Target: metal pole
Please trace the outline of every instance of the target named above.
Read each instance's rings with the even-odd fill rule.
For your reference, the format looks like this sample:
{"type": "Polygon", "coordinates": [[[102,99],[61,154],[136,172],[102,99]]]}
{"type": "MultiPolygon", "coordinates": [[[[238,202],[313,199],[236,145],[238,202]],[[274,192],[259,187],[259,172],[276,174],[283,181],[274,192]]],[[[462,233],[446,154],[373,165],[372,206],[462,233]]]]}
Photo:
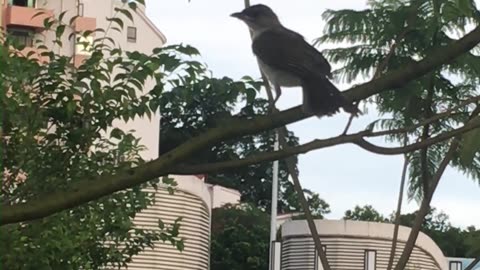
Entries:
{"type": "MultiPolygon", "coordinates": [[[[272,184],[272,190],[271,211],[270,234],[270,244],[269,269],[272,270],[274,269],[274,265],[275,260],[273,252],[273,245],[276,238],[276,225],[277,213],[278,191],[278,181],[279,165],[279,161],[275,160],[273,163],[273,168],[272,175],[273,173],[272,184]]],[[[279,135],[276,131],[275,136],[274,151],[279,151],[279,135]]]]}

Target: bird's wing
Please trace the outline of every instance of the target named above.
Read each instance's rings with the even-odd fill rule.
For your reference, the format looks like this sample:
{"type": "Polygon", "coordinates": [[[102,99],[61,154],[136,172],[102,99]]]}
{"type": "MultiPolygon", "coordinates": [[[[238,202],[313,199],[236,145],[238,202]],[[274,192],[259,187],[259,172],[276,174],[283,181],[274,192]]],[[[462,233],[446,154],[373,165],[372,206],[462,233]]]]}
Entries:
{"type": "Polygon", "coordinates": [[[331,66],[319,51],[305,41],[303,37],[297,33],[285,28],[274,28],[276,29],[266,30],[254,39],[252,47],[254,53],[262,62],[271,67],[283,71],[292,73],[302,78],[306,77],[322,75],[327,77],[331,77],[331,66]]]}

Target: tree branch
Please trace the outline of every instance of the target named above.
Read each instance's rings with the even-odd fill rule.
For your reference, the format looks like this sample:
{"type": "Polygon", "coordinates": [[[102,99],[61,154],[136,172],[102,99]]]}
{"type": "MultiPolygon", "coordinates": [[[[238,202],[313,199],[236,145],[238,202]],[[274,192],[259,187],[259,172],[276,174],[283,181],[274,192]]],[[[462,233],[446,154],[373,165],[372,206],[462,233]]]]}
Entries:
{"type": "Polygon", "coordinates": [[[480,261],[480,256],[473,260],[472,263],[469,264],[464,270],[473,270],[473,266],[474,268],[480,261]]]}
{"type": "MultiPolygon", "coordinates": [[[[404,156],[404,162],[401,175],[401,179],[398,198],[397,202],[397,206],[394,219],[394,230],[392,240],[392,244],[390,252],[389,260],[388,261],[387,270],[391,270],[393,266],[393,263],[396,252],[398,240],[398,235],[400,223],[401,209],[402,208],[404,188],[406,180],[406,176],[409,163],[409,158],[406,153],[404,156]]],[[[404,145],[406,145],[408,140],[407,133],[404,136],[404,145]]]]}
{"type": "MultiPolygon", "coordinates": [[[[444,158],[441,162],[436,172],[432,177],[429,185],[429,189],[425,191],[419,210],[417,212],[411,231],[407,240],[403,251],[396,265],[395,270],[403,270],[406,266],[416,242],[424,220],[425,216],[427,215],[430,208],[430,204],[433,197],[435,191],[446,168],[455,155],[456,152],[461,141],[461,135],[455,137],[452,141],[448,150],[444,158]]],[[[472,119],[475,119],[480,112],[480,106],[473,110],[470,116],[468,122],[476,122],[472,119]]]]}
{"type": "MultiPolygon", "coordinates": [[[[72,184],[65,190],[41,195],[24,203],[13,205],[0,205],[0,225],[42,218],[57,212],[74,207],[124,189],[130,188],[158,177],[164,176],[171,167],[190,157],[202,149],[222,141],[277,128],[306,118],[310,116],[302,112],[300,106],[294,108],[267,116],[259,116],[248,119],[233,119],[229,125],[212,129],[188,141],[171,151],[154,160],[141,165],[135,168],[120,170],[115,175],[102,175],[95,177],[81,179],[72,184]]],[[[437,50],[419,62],[413,63],[394,71],[389,72],[379,78],[372,81],[352,88],[344,93],[346,98],[351,102],[359,101],[375,94],[394,88],[400,87],[409,81],[420,77],[443,64],[447,63],[476,46],[480,41],[480,28],[479,26],[465,36],[449,45],[437,50]]]]}
{"type": "Polygon", "coordinates": [[[446,168],[454,156],[459,144],[459,138],[455,138],[452,142],[447,153],[444,158],[440,164],[438,169],[434,176],[432,177],[430,185],[430,190],[426,191],[420,207],[416,215],[415,220],[408,238],[403,251],[396,265],[395,270],[401,270],[405,269],[405,268],[415,244],[417,238],[421,229],[422,223],[430,208],[430,203],[432,199],[437,186],[446,168]]]}
{"type": "Polygon", "coordinates": [[[175,174],[186,175],[202,173],[209,173],[228,170],[259,163],[282,159],[292,155],[304,154],[311,151],[348,143],[353,143],[366,150],[375,153],[385,155],[397,155],[415,151],[427,146],[438,143],[480,127],[480,123],[472,123],[464,126],[425,140],[401,147],[383,147],[377,146],[365,140],[363,137],[376,137],[379,133],[384,134],[386,132],[372,133],[368,131],[364,131],[348,135],[343,135],[326,139],[317,139],[307,143],[298,146],[285,148],[281,150],[265,153],[260,153],[241,159],[232,160],[213,163],[193,165],[178,165],[170,170],[168,174],[175,174]]]}

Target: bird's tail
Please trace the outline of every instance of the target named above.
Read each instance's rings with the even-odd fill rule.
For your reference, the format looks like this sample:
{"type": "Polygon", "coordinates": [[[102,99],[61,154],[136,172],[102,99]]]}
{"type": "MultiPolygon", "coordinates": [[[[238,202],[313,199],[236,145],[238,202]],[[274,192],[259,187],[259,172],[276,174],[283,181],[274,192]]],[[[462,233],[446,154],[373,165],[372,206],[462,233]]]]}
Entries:
{"type": "Polygon", "coordinates": [[[357,106],[348,101],[338,89],[326,78],[316,78],[311,80],[304,80],[302,85],[303,91],[303,111],[307,113],[313,114],[318,116],[331,115],[339,111],[340,106],[347,112],[356,116],[361,113],[357,107],[357,106]]]}

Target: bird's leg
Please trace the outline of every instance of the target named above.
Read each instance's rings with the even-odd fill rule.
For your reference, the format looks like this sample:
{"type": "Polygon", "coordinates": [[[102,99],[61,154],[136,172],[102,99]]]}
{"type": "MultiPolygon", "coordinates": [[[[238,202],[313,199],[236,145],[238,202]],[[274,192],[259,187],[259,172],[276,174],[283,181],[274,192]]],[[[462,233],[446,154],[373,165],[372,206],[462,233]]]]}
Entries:
{"type": "Polygon", "coordinates": [[[276,103],[280,97],[282,93],[282,91],[280,85],[276,84],[274,86],[274,91],[275,89],[276,96],[273,103],[276,104],[276,103]]]}

